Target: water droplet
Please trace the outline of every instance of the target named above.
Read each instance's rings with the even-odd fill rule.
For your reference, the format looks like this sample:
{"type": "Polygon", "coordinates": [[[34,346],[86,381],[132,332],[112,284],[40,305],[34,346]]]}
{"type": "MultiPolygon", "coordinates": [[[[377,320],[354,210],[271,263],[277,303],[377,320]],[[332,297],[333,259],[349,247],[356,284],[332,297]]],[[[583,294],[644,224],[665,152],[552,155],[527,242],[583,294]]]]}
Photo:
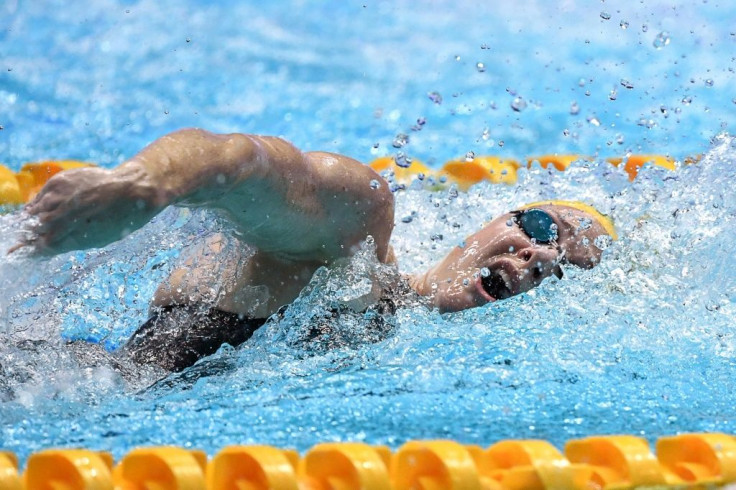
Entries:
{"type": "Polygon", "coordinates": [[[404,223],[410,223],[413,221],[413,217],[410,215],[402,218],[401,221],[404,223]]]}
{"type": "Polygon", "coordinates": [[[582,79],[579,79],[578,84],[579,87],[584,87],[586,84],[586,80],[584,78],[580,78],[582,79]]]}
{"type": "Polygon", "coordinates": [[[514,246],[510,246],[508,250],[511,254],[512,253],[515,251],[515,247],[514,246]]]}
{"type": "Polygon", "coordinates": [[[378,147],[379,149],[380,144],[381,143],[377,142],[373,144],[373,148],[377,149],[378,147]]]}
{"type": "Polygon", "coordinates": [[[633,89],[634,87],[634,86],[631,82],[626,79],[621,79],[620,82],[620,84],[624,87],[628,89],[633,89]]]}
{"type": "Polygon", "coordinates": [[[579,114],[580,110],[580,108],[577,102],[575,101],[573,101],[570,107],[570,113],[571,115],[575,115],[579,114]]]}
{"type": "Polygon", "coordinates": [[[476,64],[476,68],[478,72],[485,72],[486,68],[484,63],[480,62],[477,62],[476,64]]]}
{"type": "Polygon", "coordinates": [[[409,142],[409,136],[404,133],[400,133],[395,136],[393,140],[392,145],[394,148],[402,148],[408,144],[409,142]]]}
{"type": "Polygon", "coordinates": [[[588,122],[592,125],[597,127],[601,125],[600,121],[598,120],[596,116],[590,116],[587,118],[587,122],[588,122]]]}
{"type": "Polygon", "coordinates": [[[462,286],[468,286],[470,282],[468,278],[464,279],[462,284],[464,285],[462,286]]]}
{"type": "Polygon", "coordinates": [[[186,42],[189,43],[191,42],[191,39],[190,38],[186,38],[186,42]]]}
{"type": "Polygon", "coordinates": [[[624,144],[624,136],[621,134],[617,134],[616,137],[616,142],[620,145],[624,144]]]}
{"type": "Polygon", "coordinates": [[[599,249],[602,250],[606,250],[612,243],[612,239],[610,236],[606,235],[601,235],[597,237],[596,237],[594,241],[594,245],[599,249]]]}
{"type": "Polygon", "coordinates": [[[660,49],[670,43],[670,40],[669,33],[665,31],[658,33],[653,42],[653,46],[657,49],[660,49]]]}
{"type": "Polygon", "coordinates": [[[412,159],[403,152],[400,151],[395,155],[394,160],[396,165],[402,168],[409,168],[412,163],[412,159]]]}
{"type": "Polygon", "coordinates": [[[130,12],[129,8],[128,10],[127,8],[125,11],[126,14],[129,14],[130,12]]]}
{"type": "MultiPolygon", "coordinates": [[[[3,130],[4,128],[4,126],[2,125],[0,125],[0,130],[3,130]]],[[[734,102],[736,103],[736,99],[734,102]]]]}
{"type": "Polygon", "coordinates": [[[167,115],[169,114],[169,111],[168,110],[164,110],[164,114],[167,115]]]}
{"type": "Polygon", "coordinates": [[[468,151],[465,156],[465,161],[468,162],[472,162],[475,158],[475,153],[472,151],[468,151]]]}
{"type": "Polygon", "coordinates": [[[426,119],[423,117],[421,117],[416,120],[416,124],[410,128],[414,131],[421,131],[423,127],[426,123],[426,119]]]}
{"type": "Polygon", "coordinates": [[[563,132],[563,136],[567,136],[566,137],[570,135],[570,133],[569,129],[564,129],[563,132]]]}
{"type": "Polygon", "coordinates": [[[376,188],[377,190],[380,186],[380,182],[376,179],[372,179],[370,182],[370,187],[375,190],[376,188]]]}
{"type": "Polygon", "coordinates": [[[481,276],[485,278],[490,276],[490,272],[489,268],[485,267],[484,267],[480,269],[480,272],[481,276]]]}
{"type": "Polygon", "coordinates": [[[454,59],[456,60],[454,61],[460,61],[461,59],[462,58],[458,55],[455,55],[454,59]]]}
{"type": "Polygon", "coordinates": [[[714,85],[714,81],[711,79],[706,79],[705,81],[705,85],[708,87],[712,87],[714,85]]]}
{"type": "Polygon", "coordinates": [[[608,12],[603,11],[600,13],[600,17],[604,20],[610,20],[611,16],[608,12]]]}
{"type": "Polygon", "coordinates": [[[490,132],[489,128],[484,128],[482,133],[481,137],[484,141],[488,141],[490,138],[490,132]]]}
{"type": "Polygon", "coordinates": [[[736,103],[736,98],[733,98],[732,101],[735,105],[736,103]]]}
{"type": "Polygon", "coordinates": [[[440,93],[435,91],[432,91],[427,94],[429,99],[436,104],[441,104],[443,99],[440,93]]]}
{"type": "Polygon", "coordinates": [[[692,102],[692,97],[690,96],[684,96],[681,102],[685,105],[690,105],[692,102]]]}
{"type": "Polygon", "coordinates": [[[621,19],[620,24],[621,29],[627,29],[629,27],[629,23],[626,21],[621,19]]]}
{"type": "Polygon", "coordinates": [[[508,219],[506,222],[507,227],[512,227],[514,224],[514,220],[512,219],[508,219]]]}
{"type": "Polygon", "coordinates": [[[488,44],[484,43],[482,44],[481,44],[480,48],[484,50],[486,50],[490,49],[490,46],[488,44]]]}
{"type": "Polygon", "coordinates": [[[513,99],[510,105],[512,109],[516,112],[520,112],[524,110],[527,106],[527,104],[525,100],[520,96],[518,96],[513,99]]]}
{"type": "Polygon", "coordinates": [[[504,140],[499,140],[498,142],[498,146],[501,147],[503,147],[505,143],[504,144],[504,140]]]}
{"type": "Polygon", "coordinates": [[[648,30],[648,26],[647,24],[643,24],[641,30],[642,28],[642,32],[647,32],[648,30]]]}
{"type": "Polygon", "coordinates": [[[613,101],[617,99],[617,92],[615,88],[611,90],[609,94],[609,99],[613,101]]]}

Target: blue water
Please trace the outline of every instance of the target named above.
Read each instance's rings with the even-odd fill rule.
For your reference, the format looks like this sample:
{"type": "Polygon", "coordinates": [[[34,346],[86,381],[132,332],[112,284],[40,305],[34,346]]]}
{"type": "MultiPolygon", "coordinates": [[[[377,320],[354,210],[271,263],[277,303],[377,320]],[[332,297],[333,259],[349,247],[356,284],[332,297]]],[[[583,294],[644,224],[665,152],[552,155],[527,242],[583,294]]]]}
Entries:
{"type": "MultiPolygon", "coordinates": [[[[10,0],[0,6],[0,161],[17,170],[25,161],[73,157],[112,167],[164,132],[187,126],[282,135],[303,149],[337,151],[365,160],[398,152],[391,144],[401,132],[410,136],[402,151],[435,167],[469,152],[520,157],[551,152],[574,152],[603,157],[639,152],[705,156],[701,162],[672,172],[648,168],[634,184],[607,163],[579,164],[563,175],[533,167],[512,187],[477,186],[468,193],[416,189],[398,192],[394,244],[403,272],[422,270],[490,218],[523,203],[551,197],[587,200],[614,217],[621,236],[594,271],[566,270],[567,275],[523,296],[463,313],[442,316],[419,305],[400,309],[390,336],[376,343],[360,316],[347,317],[330,335],[309,339],[308,320],[336,302],[360,294],[361,277],[393,275],[364,253],[348,264],[321,272],[281,321],[267,325],[239,350],[227,349],[182,374],[156,382],[160,373],[128,365],[126,378],[112,362],[78,363],[63,344],[67,339],[88,339],[114,349],[145,319],[149,299],[188,243],[225,227],[209,214],[169,209],[142,230],[106,248],[51,258],[0,257],[0,445],[23,456],[49,446],[80,446],[111,450],[118,457],[137,445],[174,444],[215,452],[226,444],[256,442],[301,449],[329,440],[357,440],[396,447],[409,439],[446,437],[483,446],[504,438],[544,438],[557,444],[593,433],[631,433],[650,438],[685,431],[736,431],[734,304],[736,281],[734,271],[736,147],[730,135],[736,110],[734,6],[731,2],[592,2],[586,7],[538,1],[502,7],[486,2],[434,2],[422,9],[414,2],[337,2],[329,7],[301,2],[224,2],[204,7],[193,1],[96,2],[90,5],[10,0]],[[412,130],[420,117],[426,120],[420,132],[412,130]]],[[[0,216],[0,251],[13,245],[20,220],[18,213],[0,216]]]]}

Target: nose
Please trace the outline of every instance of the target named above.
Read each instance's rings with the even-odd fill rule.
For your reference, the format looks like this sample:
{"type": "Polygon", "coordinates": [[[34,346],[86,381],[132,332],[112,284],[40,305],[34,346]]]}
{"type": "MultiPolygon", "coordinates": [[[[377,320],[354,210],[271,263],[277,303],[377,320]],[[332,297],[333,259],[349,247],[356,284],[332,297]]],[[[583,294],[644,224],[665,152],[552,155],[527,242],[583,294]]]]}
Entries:
{"type": "Polygon", "coordinates": [[[558,256],[558,252],[550,247],[542,246],[529,246],[518,251],[517,256],[522,261],[520,273],[522,284],[527,285],[527,289],[537,286],[542,280],[551,275],[557,262],[558,256]]]}

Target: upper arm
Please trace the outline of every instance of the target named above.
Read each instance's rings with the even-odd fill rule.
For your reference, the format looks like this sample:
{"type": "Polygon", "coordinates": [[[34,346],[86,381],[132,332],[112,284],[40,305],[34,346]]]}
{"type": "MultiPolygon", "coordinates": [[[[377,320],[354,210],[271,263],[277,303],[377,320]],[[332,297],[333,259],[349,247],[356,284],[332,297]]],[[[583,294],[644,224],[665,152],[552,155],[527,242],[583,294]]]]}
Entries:
{"type": "Polygon", "coordinates": [[[388,243],[393,225],[393,197],[386,184],[371,168],[344,156],[321,152],[303,153],[282,138],[239,134],[220,135],[197,129],[186,129],[164,136],[135,156],[128,165],[143,165],[162,202],[209,207],[224,212],[245,241],[265,252],[284,259],[328,262],[335,258],[352,254],[355,248],[369,235],[374,236],[379,259],[386,260],[388,253],[388,243]]]}

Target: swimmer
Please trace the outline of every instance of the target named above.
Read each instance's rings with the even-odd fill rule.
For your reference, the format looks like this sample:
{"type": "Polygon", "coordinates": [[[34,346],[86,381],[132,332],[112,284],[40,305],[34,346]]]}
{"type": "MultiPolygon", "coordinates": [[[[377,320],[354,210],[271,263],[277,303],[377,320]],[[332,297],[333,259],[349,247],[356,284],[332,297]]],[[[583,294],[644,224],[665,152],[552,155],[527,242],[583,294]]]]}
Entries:
{"type": "MultiPolygon", "coordinates": [[[[223,216],[233,228],[232,236],[217,235],[195,245],[195,252],[160,285],[152,302],[152,317],[134,334],[126,347],[131,356],[142,362],[158,364],[169,370],[181,370],[217,350],[222,343],[241,344],[278,309],[293,302],[318,268],[356,253],[369,236],[373,238],[378,260],[384,263],[396,262],[389,242],[394,224],[394,198],[387,183],[371,168],[345,156],[323,152],[301,152],[285,140],[274,137],[239,134],[220,135],[197,129],[184,129],[162,137],[113,170],[93,167],[68,170],[53,176],[25,209],[38,222],[26,238],[10,250],[28,246],[36,253],[51,254],[104,246],[138,229],[169,205],[211,209],[223,216]],[[255,248],[255,253],[245,259],[229,256],[233,239],[255,248]],[[226,276],[226,290],[215,292],[204,286],[226,276]]],[[[592,269],[601,259],[598,237],[616,237],[611,222],[591,207],[575,202],[549,202],[533,204],[495,218],[427,271],[406,279],[407,285],[442,312],[454,312],[502,300],[530,290],[552,275],[562,276],[561,263],[592,269]]]]}

